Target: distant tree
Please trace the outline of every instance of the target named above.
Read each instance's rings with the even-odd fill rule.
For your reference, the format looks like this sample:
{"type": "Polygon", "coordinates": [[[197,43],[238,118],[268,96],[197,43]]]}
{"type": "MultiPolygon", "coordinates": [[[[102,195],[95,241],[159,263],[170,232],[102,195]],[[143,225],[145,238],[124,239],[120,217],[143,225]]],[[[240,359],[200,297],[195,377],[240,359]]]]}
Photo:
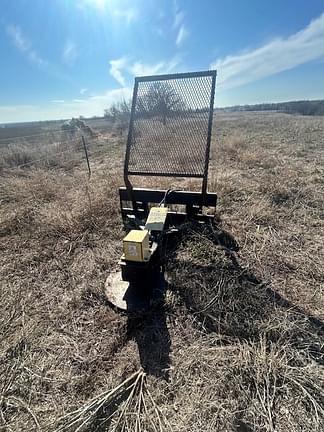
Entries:
{"type": "Polygon", "coordinates": [[[123,100],[122,101],[114,102],[109,108],[104,110],[104,117],[113,121],[121,120],[122,119],[129,118],[131,109],[131,101],[127,101],[123,100]]]}
{"type": "Polygon", "coordinates": [[[185,102],[175,89],[171,85],[167,83],[162,81],[163,82],[155,82],[151,84],[147,92],[142,96],[138,96],[137,105],[137,110],[140,114],[156,116],[160,116],[164,125],[166,124],[166,120],[169,115],[173,112],[177,112],[185,110],[185,102]]]}
{"type": "Polygon", "coordinates": [[[119,130],[122,136],[123,130],[127,128],[129,122],[131,109],[131,101],[121,100],[123,101],[114,102],[109,108],[104,110],[104,117],[109,120],[112,121],[119,130]]]}
{"type": "Polygon", "coordinates": [[[324,100],[303,100],[299,101],[295,101],[276,103],[267,103],[252,105],[234,106],[225,108],[225,110],[230,111],[276,111],[289,114],[314,115],[324,115],[324,100]]]}
{"type": "Polygon", "coordinates": [[[61,129],[65,134],[69,136],[70,139],[74,137],[78,132],[80,132],[87,136],[91,138],[95,137],[96,134],[93,131],[88,125],[86,125],[84,121],[80,119],[73,118],[70,120],[65,122],[61,125],[61,129]]]}

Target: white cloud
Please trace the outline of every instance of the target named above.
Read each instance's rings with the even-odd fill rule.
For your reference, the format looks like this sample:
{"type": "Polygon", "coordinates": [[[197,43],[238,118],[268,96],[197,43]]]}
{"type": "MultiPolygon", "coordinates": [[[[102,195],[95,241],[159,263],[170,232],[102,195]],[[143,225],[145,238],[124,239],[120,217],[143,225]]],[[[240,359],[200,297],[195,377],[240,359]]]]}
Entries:
{"type": "Polygon", "coordinates": [[[271,41],[258,48],[235,55],[231,55],[213,62],[209,67],[218,69],[218,84],[223,88],[231,88],[243,85],[280,72],[291,69],[302,64],[324,57],[324,13],[317,18],[310,22],[308,26],[286,38],[278,38],[271,41]]]}
{"type": "Polygon", "coordinates": [[[109,107],[113,102],[130,99],[132,95],[132,87],[126,85],[126,80],[124,75],[142,75],[162,73],[168,73],[177,69],[181,61],[179,57],[175,57],[167,61],[162,61],[152,64],[144,63],[140,61],[131,62],[126,56],[119,59],[110,61],[112,74],[122,87],[117,89],[109,90],[102,94],[86,97],[82,99],[75,99],[68,101],[61,99],[54,99],[46,106],[41,106],[35,105],[26,107],[25,105],[0,106],[1,118],[2,122],[34,121],[38,120],[61,119],[81,116],[88,117],[97,115],[99,116],[103,115],[105,109],[109,107]]]}
{"type": "Polygon", "coordinates": [[[6,29],[7,33],[11,38],[14,44],[20,51],[25,52],[26,52],[31,49],[31,44],[22,33],[22,32],[19,26],[12,25],[8,25],[6,29]]]}
{"type": "Polygon", "coordinates": [[[130,59],[125,56],[118,59],[110,61],[110,73],[121,86],[126,87],[126,80],[125,75],[139,76],[152,75],[160,73],[168,73],[173,71],[180,65],[180,60],[177,56],[168,61],[161,61],[156,63],[150,64],[139,61],[131,62],[130,59]]]}
{"type": "Polygon", "coordinates": [[[77,117],[81,115],[85,117],[98,116],[102,116],[105,109],[109,107],[113,102],[131,98],[132,90],[130,87],[123,88],[106,91],[105,93],[83,99],[75,99],[71,101],[56,100],[56,103],[50,103],[45,106],[37,105],[6,105],[0,106],[1,118],[1,122],[5,123],[8,122],[33,121],[41,120],[62,119],[77,117]]]}
{"type": "Polygon", "coordinates": [[[126,85],[126,81],[122,73],[122,69],[124,69],[127,63],[127,58],[125,57],[121,57],[121,58],[109,61],[110,67],[110,73],[113,77],[121,86],[125,87],[126,85]]]}
{"type": "Polygon", "coordinates": [[[180,27],[183,22],[184,18],[184,12],[178,9],[177,8],[174,14],[174,19],[173,26],[176,30],[177,29],[180,27]]]}
{"type": "Polygon", "coordinates": [[[177,47],[181,47],[179,46],[186,40],[189,35],[189,32],[187,27],[184,22],[185,14],[179,7],[177,0],[174,0],[173,7],[173,28],[176,33],[175,40],[177,47]]]}
{"type": "Polygon", "coordinates": [[[109,105],[114,102],[123,99],[127,99],[131,97],[132,95],[132,88],[128,87],[124,87],[117,89],[109,90],[103,94],[99,95],[91,96],[87,101],[87,102],[92,101],[100,101],[104,103],[105,105],[109,105]]]}
{"type": "Polygon", "coordinates": [[[184,24],[182,24],[178,32],[176,40],[176,45],[179,47],[185,40],[188,37],[189,33],[184,24]]]}
{"type": "MultiPolygon", "coordinates": [[[[35,105],[29,105],[25,104],[27,105],[4,105],[0,106],[0,112],[3,113],[4,116],[8,114],[17,113],[21,112],[21,110],[23,110],[27,112],[30,110],[35,108],[35,105]]],[[[13,120],[6,120],[5,116],[4,118],[1,118],[2,123],[3,122],[10,121],[15,121],[13,120]]]]}
{"type": "Polygon", "coordinates": [[[41,58],[37,52],[33,47],[31,42],[23,33],[20,27],[16,25],[8,25],[6,28],[7,35],[9,36],[12,42],[19,51],[25,54],[30,61],[35,64],[39,66],[43,66],[47,64],[45,60],[41,58]]]}
{"type": "Polygon", "coordinates": [[[35,50],[30,50],[28,54],[28,57],[30,61],[40,66],[45,65],[47,65],[47,62],[40,57],[35,50]]]}
{"type": "Polygon", "coordinates": [[[75,61],[78,55],[77,48],[76,44],[72,41],[71,40],[67,40],[64,46],[62,54],[62,58],[65,63],[69,65],[72,65],[75,61]]]}
{"type": "Polygon", "coordinates": [[[80,90],[80,94],[83,95],[87,93],[88,91],[88,89],[86,88],[81,88],[80,90]]]}
{"type": "Polygon", "coordinates": [[[173,27],[177,29],[182,23],[184,18],[184,13],[180,8],[177,0],[173,0],[173,27]]]}
{"type": "Polygon", "coordinates": [[[169,61],[163,61],[153,64],[148,64],[137,61],[132,64],[128,66],[127,70],[134,76],[139,76],[152,75],[160,73],[168,73],[174,71],[181,61],[176,57],[175,57],[169,61]]]}

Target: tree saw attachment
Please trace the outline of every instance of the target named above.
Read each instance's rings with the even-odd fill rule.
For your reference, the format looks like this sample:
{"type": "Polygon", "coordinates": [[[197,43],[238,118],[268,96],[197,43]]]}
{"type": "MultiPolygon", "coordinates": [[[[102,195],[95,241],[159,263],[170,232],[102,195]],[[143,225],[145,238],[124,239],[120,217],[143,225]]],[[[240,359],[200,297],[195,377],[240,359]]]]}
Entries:
{"type": "Polygon", "coordinates": [[[106,282],[106,292],[108,300],[118,308],[130,312],[144,312],[163,299],[166,287],[163,265],[165,238],[178,231],[180,226],[187,221],[194,220],[201,224],[213,220],[217,201],[217,195],[207,191],[207,184],[216,76],[216,71],[199,72],[140,77],[135,78],[129,129],[126,150],[124,169],[125,186],[119,189],[121,212],[125,229],[128,233],[123,240],[123,254],[120,260],[120,271],[109,276],[106,282]],[[130,180],[130,176],[155,177],[176,177],[201,179],[201,191],[190,191],[171,188],[166,190],[141,188],[134,187],[130,180]]]}

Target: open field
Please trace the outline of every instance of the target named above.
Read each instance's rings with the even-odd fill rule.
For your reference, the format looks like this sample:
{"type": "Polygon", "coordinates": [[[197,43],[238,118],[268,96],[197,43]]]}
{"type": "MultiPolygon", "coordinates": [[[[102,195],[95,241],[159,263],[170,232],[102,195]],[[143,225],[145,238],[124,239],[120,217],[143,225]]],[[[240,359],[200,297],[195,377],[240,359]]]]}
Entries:
{"type": "Polygon", "coordinates": [[[73,169],[75,165],[79,165],[84,155],[84,145],[81,138],[82,134],[85,140],[87,149],[90,156],[99,155],[105,152],[107,147],[111,148],[117,142],[116,137],[122,137],[127,133],[117,128],[113,128],[110,122],[105,119],[92,119],[86,121],[90,131],[83,131],[79,127],[75,128],[67,126],[67,130],[61,128],[61,124],[48,122],[47,127],[37,128],[23,126],[20,128],[17,126],[0,129],[0,174],[7,169],[14,168],[28,168],[32,167],[43,168],[61,168],[65,170],[73,169]]]}
{"type": "MultiPolygon", "coordinates": [[[[186,227],[177,245],[169,248],[166,263],[170,285],[164,307],[140,319],[119,314],[110,307],[104,296],[104,283],[109,273],[117,268],[124,233],[119,212],[118,186],[123,185],[124,138],[113,130],[102,128],[91,159],[92,175],[89,181],[83,154],[78,152],[73,163],[30,164],[15,169],[20,163],[5,164],[0,150],[0,288],[1,296],[0,339],[0,431],[62,430],[111,431],[290,431],[324,431],[324,294],[324,117],[307,117],[249,111],[249,113],[219,113],[214,121],[209,181],[209,189],[218,193],[219,201],[215,226],[203,228],[192,225],[186,227]],[[146,373],[134,375],[131,386],[116,390],[91,417],[91,398],[115,387],[141,369],[146,373]],[[67,413],[83,408],[87,404],[88,408],[68,429],[67,413]]],[[[173,187],[197,188],[196,182],[172,179],[173,187]]],[[[159,182],[153,178],[142,182],[147,186],[169,186],[167,178],[159,182]]]]}
{"type": "MultiPolygon", "coordinates": [[[[15,140],[16,137],[20,137],[25,139],[28,137],[27,141],[32,141],[37,136],[41,134],[46,134],[50,135],[60,130],[61,126],[63,125],[66,120],[53,120],[51,121],[34,122],[26,123],[20,123],[4,125],[0,125],[0,142],[8,140],[15,140]]],[[[107,119],[99,117],[99,118],[87,119],[87,123],[92,129],[93,127],[98,133],[107,128],[107,119]]]]}

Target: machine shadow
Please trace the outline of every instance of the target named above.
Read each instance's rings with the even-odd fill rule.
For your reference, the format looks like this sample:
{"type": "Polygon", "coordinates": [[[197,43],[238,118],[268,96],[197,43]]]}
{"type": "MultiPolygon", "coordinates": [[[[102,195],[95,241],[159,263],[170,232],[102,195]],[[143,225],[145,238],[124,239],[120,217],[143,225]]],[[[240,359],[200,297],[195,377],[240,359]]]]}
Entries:
{"type": "Polygon", "coordinates": [[[200,225],[194,224],[185,229],[169,246],[167,250],[166,267],[168,279],[170,283],[169,288],[177,294],[185,305],[189,313],[193,314],[208,332],[217,332],[227,337],[243,340],[258,340],[261,334],[266,333],[270,340],[279,340],[284,332],[295,347],[303,349],[307,348],[307,354],[319,364],[324,365],[324,322],[306,312],[279,294],[270,284],[259,279],[254,273],[247,269],[240,263],[236,253],[239,249],[238,243],[231,234],[223,230],[217,225],[200,225]],[[210,242],[220,247],[215,250],[211,246],[210,242]],[[301,323],[304,331],[300,329],[299,323],[301,323]],[[274,319],[276,325],[272,326],[274,319]]]}
{"type": "Polygon", "coordinates": [[[138,348],[140,363],[144,371],[149,375],[164,378],[168,381],[169,377],[171,341],[166,319],[166,311],[164,306],[160,306],[152,309],[144,315],[128,315],[127,330],[128,339],[133,339],[136,343],[138,348]]]}

